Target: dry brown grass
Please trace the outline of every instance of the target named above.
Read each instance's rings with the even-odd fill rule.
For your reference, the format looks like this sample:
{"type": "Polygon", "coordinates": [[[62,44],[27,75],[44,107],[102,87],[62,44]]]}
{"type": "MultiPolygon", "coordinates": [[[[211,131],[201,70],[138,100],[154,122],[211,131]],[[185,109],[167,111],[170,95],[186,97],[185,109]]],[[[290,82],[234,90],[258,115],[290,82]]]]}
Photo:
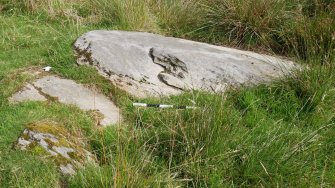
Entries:
{"type": "Polygon", "coordinates": [[[86,1],[80,0],[24,0],[24,4],[23,5],[25,9],[31,12],[44,12],[48,14],[51,18],[56,18],[54,17],[61,16],[74,20],[78,21],[82,18],[79,15],[76,7],[78,7],[86,1]]]}

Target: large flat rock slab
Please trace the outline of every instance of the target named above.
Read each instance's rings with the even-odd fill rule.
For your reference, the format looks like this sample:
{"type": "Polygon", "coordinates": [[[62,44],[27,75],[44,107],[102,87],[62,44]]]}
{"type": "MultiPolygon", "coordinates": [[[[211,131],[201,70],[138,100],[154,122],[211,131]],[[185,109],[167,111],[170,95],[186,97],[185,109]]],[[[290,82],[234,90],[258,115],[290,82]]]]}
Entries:
{"type": "Polygon", "coordinates": [[[178,94],[185,90],[193,89],[217,92],[224,91],[227,85],[255,84],[269,81],[289,73],[299,67],[294,62],[275,57],[244,51],[181,39],[140,32],[110,31],[91,31],[78,38],[74,45],[75,50],[77,54],[77,63],[81,65],[89,65],[95,67],[100,73],[108,78],[117,86],[131,94],[138,97],[159,96],[178,94]]]}
{"type": "Polygon", "coordinates": [[[112,124],[118,123],[121,118],[119,108],[110,100],[105,96],[101,94],[71,80],[61,78],[54,76],[45,76],[26,86],[20,91],[13,95],[10,99],[10,101],[15,102],[19,102],[28,100],[37,101],[56,100],[60,102],[60,103],[69,104],[77,106],[81,109],[86,111],[91,110],[97,111],[103,115],[103,119],[99,123],[104,126],[112,124]]]}

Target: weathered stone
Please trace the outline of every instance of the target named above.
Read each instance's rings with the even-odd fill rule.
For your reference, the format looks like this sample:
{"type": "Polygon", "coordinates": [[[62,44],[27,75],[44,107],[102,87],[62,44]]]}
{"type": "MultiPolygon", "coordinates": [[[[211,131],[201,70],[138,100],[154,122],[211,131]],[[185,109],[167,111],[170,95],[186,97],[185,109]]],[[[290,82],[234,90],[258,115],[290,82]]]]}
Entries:
{"type": "Polygon", "coordinates": [[[104,126],[117,123],[121,120],[119,108],[110,100],[105,96],[97,92],[87,88],[80,84],[78,84],[71,80],[65,79],[60,78],[55,76],[45,76],[28,85],[21,91],[15,94],[11,97],[10,101],[17,102],[28,100],[40,101],[51,100],[56,100],[62,103],[66,104],[70,104],[78,106],[81,110],[96,110],[104,116],[100,122],[100,124],[104,126]]]}
{"type": "Polygon", "coordinates": [[[77,56],[77,63],[81,65],[90,65],[95,67],[100,73],[108,78],[117,86],[135,96],[140,97],[179,94],[184,90],[195,89],[215,92],[224,91],[227,85],[255,84],[269,81],[289,73],[300,66],[290,61],[275,57],[244,51],[175,38],[161,36],[155,34],[136,32],[112,31],[91,31],[78,38],[74,45],[77,56]]]}
{"type": "Polygon", "coordinates": [[[52,149],[59,154],[65,158],[70,159],[71,159],[69,155],[67,154],[70,152],[75,152],[75,150],[71,148],[66,147],[62,147],[52,146],[52,149]]]}
{"type": "Polygon", "coordinates": [[[71,134],[63,128],[59,126],[53,124],[47,123],[34,123],[36,124],[31,124],[26,127],[18,139],[16,143],[16,148],[23,150],[31,151],[44,156],[50,155],[56,162],[59,167],[61,173],[65,175],[72,175],[75,173],[75,169],[81,166],[85,163],[90,162],[90,163],[95,162],[95,158],[92,153],[91,153],[85,149],[86,144],[82,140],[82,139],[73,134],[71,134]]]}
{"type": "Polygon", "coordinates": [[[20,91],[12,96],[10,99],[11,102],[20,102],[29,100],[40,101],[46,101],[47,99],[42,95],[39,92],[33,85],[29,84],[28,84],[20,91]]]}
{"type": "Polygon", "coordinates": [[[68,165],[60,165],[60,167],[59,167],[61,172],[63,173],[61,174],[68,175],[74,175],[76,173],[73,166],[70,164],[66,164],[68,165]]]}

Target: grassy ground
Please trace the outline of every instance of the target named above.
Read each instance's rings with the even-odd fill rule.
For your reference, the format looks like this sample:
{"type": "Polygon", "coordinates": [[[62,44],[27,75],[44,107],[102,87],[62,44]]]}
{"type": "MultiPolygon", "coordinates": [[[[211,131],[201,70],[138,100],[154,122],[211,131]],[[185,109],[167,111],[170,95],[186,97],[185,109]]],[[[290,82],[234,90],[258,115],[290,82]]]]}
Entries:
{"type": "Polygon", "coordinates": [[[335,187],[335,182],[335,50],[335,4],[329,0],[253,0],[249,1],[235,0],[80,0],[0,0],[0,183],[1,187],[60,187],[66,185],[70,187],[279,187],[335,187]],[[146,99],[142,102],[157,102],[177,104],[190,104],[189,99],[196,101],[201,108],[193,111],[171,110],[139,109],[131,107],[131,101],[138,101],[126,95],[100,76],[92,68],[76,66],[72,50],[72,43],[78,36],[92,29],[114,29],[146,31],[263,52],[271,54],[286,55],[308,67],[305,71],[297,73],[291,78],[276,81],[269,85],[263,85],[252,88],[233,89],[225,94],[209,94],[196,91],[173,97],[158,99],[146,99]],[[40,67],[51,64],[54,73],[94,87],[113,99],[121,108],[126,120],[123,124],[104,129],[95,129],[90,115],[74,107],[55,103],[27,102],[13,105],[8,103],[7,98],[20,89],[25,83],[33,78],[23,72],[33,67],[40,67]],[[12,145],[26,124],[42,120],[53,121],[63,125],[71,131],[80,131],[86,136],[99,160],[99,166],[88,166],[80,170],[74,177],[68,178],[61,177],[52,162],[27,152],[13,150],[12,145]]]}

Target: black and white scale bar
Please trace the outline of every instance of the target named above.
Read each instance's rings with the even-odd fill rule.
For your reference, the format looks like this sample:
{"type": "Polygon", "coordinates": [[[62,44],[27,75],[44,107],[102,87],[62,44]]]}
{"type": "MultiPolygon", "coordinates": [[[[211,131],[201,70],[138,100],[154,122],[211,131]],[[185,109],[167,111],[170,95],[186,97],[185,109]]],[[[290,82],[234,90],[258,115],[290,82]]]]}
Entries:
{"type": "Polygon", "coordinates": [[[184,109],[195,109],[198,107],[192,106],[178,106],[163,104],[154,104],[138,103],[133,103],[133,106],[142,107],[146,107],[161,108],[169,108],[184,109]]]}

